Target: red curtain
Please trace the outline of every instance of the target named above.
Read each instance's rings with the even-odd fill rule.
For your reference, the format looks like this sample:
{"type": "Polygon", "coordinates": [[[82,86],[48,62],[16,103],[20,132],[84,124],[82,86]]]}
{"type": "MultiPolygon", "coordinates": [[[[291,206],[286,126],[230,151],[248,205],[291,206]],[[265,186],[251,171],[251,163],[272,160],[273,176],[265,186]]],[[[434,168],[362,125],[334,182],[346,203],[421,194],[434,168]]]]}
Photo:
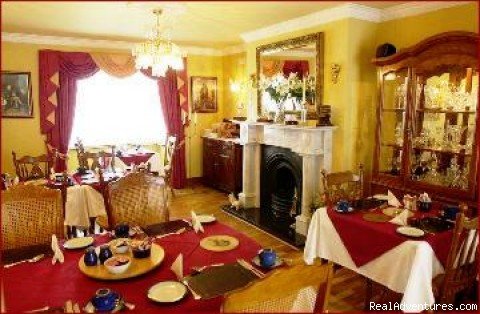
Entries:
{"type": "Polygon", "coordinates": [[[284,63],[283,68],[283,72],[284,76],[288,77],[291,73],[296,73],[299,78],[302,78],[309,75],[309,62],[306,60],[286,60],[284,63]]]}
{"type": "MultiPolygon", "coordinates": [[[[61,154],[67,155],[68,151],[68,145],[72,130],[75,112],[77,85],[77,80],[89,77],[96,73],[99,69],[91,57],[89,53],[48,51],[40,51],[39,58],[40,70],[40,105],[41,125],[42,133],[46,134],[46,138],[47,146],[51,152],[53,147],[61,154]]],[[[59,159],[55,170],[60,172],[66,169],[66,159],[59,159]]]]}

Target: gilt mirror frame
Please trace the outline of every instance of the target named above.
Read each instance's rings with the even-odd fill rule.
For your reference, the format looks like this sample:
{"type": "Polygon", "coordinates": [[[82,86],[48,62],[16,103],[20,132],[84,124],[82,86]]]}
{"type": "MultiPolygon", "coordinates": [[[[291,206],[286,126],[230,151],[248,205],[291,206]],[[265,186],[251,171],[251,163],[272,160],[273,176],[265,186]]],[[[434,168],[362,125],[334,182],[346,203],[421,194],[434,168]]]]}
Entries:
{"type": "MultiPolygon", "coordinates": [[[[324,63],[324,32],[319,32],[307,35],[259,46],[256,49],[256,82],[260,82],[260,74],[261,69],[260,64],[260,58],[262,53],[274,50],[283,49],[283,50],[297,48],[313,43],[315,43],[316,51],[316,68],[315,105],[316,111],[313,115],[309,113],[308,119],[317,119],[319,108],[323,103],[324,63]]],[[[257,88],[257,114],[262,115],[262,104],[261,100],[262,96],[260,88],[257,88]]]]}

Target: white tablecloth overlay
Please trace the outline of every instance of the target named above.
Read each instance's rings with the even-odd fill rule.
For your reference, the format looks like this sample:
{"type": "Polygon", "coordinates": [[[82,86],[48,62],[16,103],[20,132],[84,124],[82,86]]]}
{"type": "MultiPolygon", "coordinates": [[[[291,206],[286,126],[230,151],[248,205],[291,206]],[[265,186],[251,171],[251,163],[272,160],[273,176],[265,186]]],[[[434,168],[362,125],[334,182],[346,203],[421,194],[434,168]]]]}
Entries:
{"type": "Polygon", "coordinates": [[[435,255],[430,245],[425,241],[406,241],[360,267],[356,266],[327,214],[326,208],[319,208],[313,215],[309,228],[304,251],[304,259],[307,264],[312,264],[317,257],[329,260],[377,282],[398,293],[403,293],[402,303],[415,305],[426,304],[432,305],[434,301],[432,289],[432,278],[444,272],[444,268],[435,255]]]}
{"type": "Polygon", "coordinates": [[[83,227],[87,228],[90,224],[89,217],[107,216],[103,195],[102,194],[89,185],[76,185],[67,188],[67,198],[65,212],[65,225],[83,227]]]}
{"type": "MultiPolygon", "coordinates": [[[[148,162],[150,162],[151,166],[151,171],[153,172],[157,172],[162,173],[163,171],[163,164],[162,164],[158,153],[154,153],[149,159],[148,162]]],[[[119,157],[115,157],[115,167],[120,169],[123,171],[128,167],[131,165],[126,165],[119,157]]]]}

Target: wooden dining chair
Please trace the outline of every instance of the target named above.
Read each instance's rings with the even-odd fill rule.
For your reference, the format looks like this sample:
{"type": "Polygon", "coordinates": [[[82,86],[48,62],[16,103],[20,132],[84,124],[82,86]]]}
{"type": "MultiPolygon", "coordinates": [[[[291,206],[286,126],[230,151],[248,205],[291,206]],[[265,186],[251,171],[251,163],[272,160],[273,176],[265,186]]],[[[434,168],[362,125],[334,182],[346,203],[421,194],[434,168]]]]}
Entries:
{"type": "Polygon", "coordinates": [[[361,199],[363,196],[363,165],[360,163],[358,175],[349,171],[332,173],[328,173],[324,170],[322,170],[322,178],[326,199],[327,205],[331,206],[335,204],[340,200],[344,200],[353,201],[361,199]]]}
{"type": "Polygon", "coordinates": [[[175,154],[177,146],[177,137],[172,135],[168,136],[167,137],[166,143],[164,149],[164,161],[163,173],[158,174],[164,178],[165,182],[167,186],[170,190],[172,196],[175,196],[173,188],[171,184],[171,177],[172,173],[173,161],[175,154]]]}
{"type": "Polygon", "coordinates": [[[16,173],[16,174],[21,182],[32,180],[44,179],[48,179],[50,174],[50,170],[53,165],[53,158],[46,154],[34,157],[35,156],[24,156],[20,158],[17,158],[17,154],[13,151],[12,152],[13,161],[16,173]]]}
{"type": "Polygon", "coordinates": [[[64,218],[61,191],[57,189],[50,189],[42,186],[24,185],[16,185],[5,191],[2,191],[2,206],[1,210],[2,220],[2,250],[18,249],[51,243],[51,236],[54,234],[60,239],[64,237],[64,218]]]}
{"type": "Polygon", "coordinates": [[[263,279],[255,282],[242,289],[233,292],[226,295],[222,307],[222,312],[227,313],[243,313],[247,312],[260,313],[289,313],[293,312],[310,313],[318,313],[325,312],[328,302],[333,274],[333,268],[331,263],[321,265],[318,261],[313,265],[298,264],[274,270],[263,279]]]}
{"type": "Polygon", "coordinates": [[[143,227],[153,224],[167,221],[169,220],[168,199],[163,178],[143,172],[132,172],[116,181],[109,183],[108,188],[108,199],[109,220],[112,226],[121,222],[125,222],[143,227]]]}
{"type": "Polygon", "coordinates": [[[457,215],[453,236],[445,268],[445,273],[436,277],[433,281],[434,293],[436,296],[436,302],[444,304],[453,304],[457,293],[466,291],[473,288],[478,275],[478,265],[477,261],[478,255],[478,217],[470,219],[464,214],[468,211],[468,207],[463,203],[460,207],[460,211],[457,215]]]}

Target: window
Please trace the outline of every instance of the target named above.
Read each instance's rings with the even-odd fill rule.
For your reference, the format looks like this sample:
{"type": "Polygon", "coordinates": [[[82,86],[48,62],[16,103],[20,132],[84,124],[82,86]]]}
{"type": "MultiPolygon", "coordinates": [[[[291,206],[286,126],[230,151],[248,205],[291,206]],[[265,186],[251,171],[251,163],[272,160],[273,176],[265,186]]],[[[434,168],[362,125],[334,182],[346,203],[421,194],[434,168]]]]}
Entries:
{"type": "Polygon", "coordinates": [[[166,134],[166,130],[162,110],[160,105],[157,82],[140,73],[124,78],[117,78],[109,75],[102,70],[91,77],[78,81],[75,114],[72,133],[70,140],[70,147],[73,147],[78,136],[86,146],[117,145],[132,144],[163,144],[166,134]]]}

